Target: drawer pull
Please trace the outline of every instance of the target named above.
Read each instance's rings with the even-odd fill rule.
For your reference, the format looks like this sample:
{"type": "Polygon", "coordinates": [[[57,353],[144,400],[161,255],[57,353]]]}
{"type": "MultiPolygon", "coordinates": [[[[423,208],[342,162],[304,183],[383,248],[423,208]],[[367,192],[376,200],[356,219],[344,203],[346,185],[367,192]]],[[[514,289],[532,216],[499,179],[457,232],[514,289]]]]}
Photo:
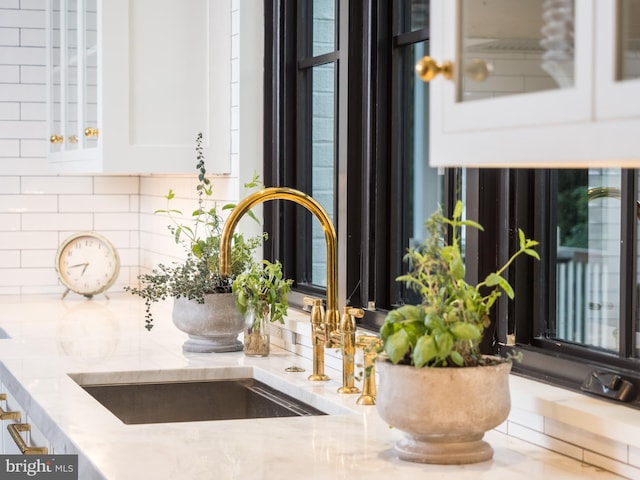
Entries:
{"type": "MultiPolygon", "coordinates": [[[[21,417],[21,413],[18,411],[4,411],[1,406],[0,409],[0,420],[19,420],[21,417]]],[[[0,393],[0,401],[4,401],[7,399],[5,393],[0,393]]]]}
{"type": "Polygon", "coordinates": [[[22,432],[30,432],[31,428],[30,424],[26,423],[18,423],[16,424],[9,424],[7,427],[10,435],[19,449],[20,449],[21,453],[27,455],[39,455],[48,453],[47,447],[33,447],[28,445],[20,434],[22,432]]]}

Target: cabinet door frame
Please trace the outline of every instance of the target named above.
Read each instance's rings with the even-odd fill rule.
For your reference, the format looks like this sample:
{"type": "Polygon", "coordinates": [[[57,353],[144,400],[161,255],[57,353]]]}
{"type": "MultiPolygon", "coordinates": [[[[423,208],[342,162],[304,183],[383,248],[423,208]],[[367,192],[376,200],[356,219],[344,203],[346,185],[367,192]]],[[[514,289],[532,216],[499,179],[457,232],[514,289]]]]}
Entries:
{"type": "MultiPolygon", "coordinates": [[[[238,90],[240,67],[238,60],[239,39],[232,48],[233,5],[231,0],[200,0],[186,7],[180,0],[168,2],[173,9],[159,9],[153,0],[97,0],[97,125],[83,123],[85,92],[79,92],[77,137],[81,143],[85,126],[97,127],[99,133],[96,143],[84,149],[85,142],[70,150],[66,146],[70,132],[66,132],[66,70],[66,19],[68,5],[78,5],[78,29],[85,27],[80,10],[84,3],[80,0],[59,0],[61,13],[60,31],[53,31],[52,1],[47,3],[47,123],[50,135],[54,133],[54,108],[52,50],[55,41],[60,37],[62,70],[60,102],[62,132],[64,143],[49,146],[47,157],[50,173],[173,174],[193,174],[196,162],[195,147],[197,133],[202,132],[204,137],[204,153],[209,174],[232,175],[232,155],[238,155],[238,114],[231,112],[240,102],[238,90]],[[198,75],[167,62],[169,58],[179,59],[182,65],[192,65],[198,75]],[[161,84],[174,95],[145,95],[161,84]],[[157,48],[152,38],[161,39],[172,48],[157,48]],[[155,23],[143,14],[148,11],[158,13],[155,23]],[[192,33],[195,40],[181,36],[180,32],[192,33]],[[169,112],[162,110],[163,100],[170,105],[169,112]],[[189,82],[196,82],[199,89],[188,88],[189,82]],[[173,12],[184,13],[184,18],[179,18],[173,12]],[[180,27],[174,33],[170,27],[180,27]]],[[[84,53],[84,35],[78,30],[78,51],[84,53]]],[[[78,88],[84,85],[84,71],[78,68],[78,88]]]]}
{"type": "Polygon", "coordinates": [[[438,77],[432,81],[431,92],[432,103],[441,102],[443,133],[482,130],[486,129],[524,127],[557,123],[588,121],[592,118],[591,93],[592,89],[592,47],[591,30],[586,27],[592,25],[593,8],[591,0],[583,0],[576,2],[575,9],[576,20],[575,35],[575,87],[569,88],[536,92],[462,102],[457,101],[460,85],[462,0],[437,0],[432,3],[432,56],[438,61],[454,61],[454,75],[451,81],[438,77]]]}
{"type": "Polygon", "coordinates": [[[595,110],[596,119],[622,119],[632,117],[638,117],[638,102],[629,100],[640,98],[640,79],[620,81],[616,78],[619,57],[617,33],[621,4],[621,0],[597,0],[595,7],[595,46],[595,59],[594,70],[596,79],[595,110]]]}

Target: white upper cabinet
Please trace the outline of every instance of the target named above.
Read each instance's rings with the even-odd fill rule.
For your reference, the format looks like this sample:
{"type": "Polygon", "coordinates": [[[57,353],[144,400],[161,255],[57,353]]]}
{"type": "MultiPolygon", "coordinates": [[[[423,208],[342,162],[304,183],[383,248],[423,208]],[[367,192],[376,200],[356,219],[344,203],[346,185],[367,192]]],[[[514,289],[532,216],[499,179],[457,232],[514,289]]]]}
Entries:
{"type": "Polygon", "coordinates": [[[452,75],[438,75],[430,81],[430,165],[435,166],[535,167],[592,166],[640,166],[640,19],[640,0],[431,0],[431,58],[452,75]]]}
{"type": "Polygon", "coordinates": [[[194,173],[196,164],[195,141],[198,131],[203,133],[208,173],[230,173],[231,115],[231,0],[52,0],[47,2],[48,55],[49,164],[53,173],[194,173]]]}

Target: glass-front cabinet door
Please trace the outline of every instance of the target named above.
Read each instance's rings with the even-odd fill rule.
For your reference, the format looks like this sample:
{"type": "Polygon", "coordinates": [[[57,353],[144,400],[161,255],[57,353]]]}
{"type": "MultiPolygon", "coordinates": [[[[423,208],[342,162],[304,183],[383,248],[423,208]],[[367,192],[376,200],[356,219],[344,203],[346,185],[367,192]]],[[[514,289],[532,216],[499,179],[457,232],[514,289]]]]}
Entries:
{"type": "Polygon", "coordinates": [[[55,154],[67,155],[71,152],[77,152],[96,147],[98,138],[97,81],[98,54],[97,41],[97,0],[53,0],[48,12],[50,28],[49,39],[49,91],[48,96],[50,153],[55,154]]]}
{"type": "Polygon", "coordinates": [[[638,98],[640,98],[640,0],[599,0],[595,2],[596,12],[595,19],[598,31],[614,32],[610,35],[602,35],[596,43],[596,55],[598,60],[595,71],[597,76],[598,94],[596,98],[596,117],[601,118],[618,118],[638,116],[638,98]]]}
{"type": "Polygon", "coordinates": [[[83,52],[79,48],[79,28],[81,27],[78,23],[78,9],[81,5],[73,1],[67,1],[66,18],[66,28],[64,32],[65,37],[65,55],[63,63],[66,71],[65,80],[66,97],[65,108],[65,133],[64,144],[67,151],[79,149],[79,136],[78,132],[80,119],[79,117],[80,99],[79,78],[79,67],[83,64],[78,55],[83,52]]]}
{"type": "Polygon", "coordinates": [[[81,134],[83,139],[83,148],[96,148],[98,145],[99,134],[98,123],[98,45],[97,0],[84,0],[83,21],[83,30],[82,28],[83,39],[82,43],[83,49],[82,94],[83,98],[82,105],[83,109],[82,114],[83,122],[81,134]]]}
{"type": "Polygon", "coordinates": [[[640,163],[640,146],[631,141],[640,125],[640,102],[635,101],[640,95],[640,0],[431,0],[431,61],[415,68],[427,78],[441,72],[430,80],[431,110],[431,166],[500,166],[544,167],[627,166],[640,163]]]}
{"type": "Polygon", "coordinates": [[[50,19],[51,31],[49,40],[50,44],[49,53],[50,84],[48,93],[49,123],[50,133],[49,131],[50,153],[58,152],[62,150],[64,142],[62,120],[62,104],[63,100],[62,85],[63,82],[61,32],[63,29],[61,24],[62,20],[61,15],[61,0],[52,0],[50,11],[50,19]]]}
{"type": "Polygon", "coordinates": [[[438,83],[442,90],[445,128],[449,131],[460,131],[493,128],[544,124],[588,119],[590,114],[589,99],[591,84],[589,72],[591,36],[589,3],[572,0],[458,0],[438,3],[444,10],[443,32],[433,32],[432,51],[436,60],[453,63],[451,80],[434,81],[434,89],[438,83]],[[564,108],[558,108],[558,102],[562,102],[564,108]],[[450,25],[459,27],[448,30],[450,25]]]}

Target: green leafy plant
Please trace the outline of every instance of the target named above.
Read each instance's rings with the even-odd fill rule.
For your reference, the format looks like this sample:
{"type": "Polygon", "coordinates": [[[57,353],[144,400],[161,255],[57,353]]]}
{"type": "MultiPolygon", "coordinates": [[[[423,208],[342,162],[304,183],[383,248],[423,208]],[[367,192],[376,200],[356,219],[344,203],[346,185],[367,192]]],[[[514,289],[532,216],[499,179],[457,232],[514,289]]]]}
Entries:
{"type": "Polygon", "coordinates": [[[460,233],[463,226],[483,230],[482,225],[470,220],[462,220],[463,205],[459,200],[450,219],[437,210],[426,222],[427,237],[421,246],[409,249],[405,257],[410,270],[397,278],[420,295],[421,305],[405,305],[389,312],[380,331],[384,352],[392,363],[408,364],[417,367],[461,367],[481,365],[486,361],[479,349],[484,329],[490,325],[490,311],[503,292],[511,299],[515,298],[514,290],[503,275],[518,256],[527,255],[539,260],[539,254],[533,249],[539,243],[526,237],[523,231],[519,230],[519,248],[501,268],[491,273],[476,286],[465,282],[465,268],[460,246],[460,233]],[[450,229],[450,245],[446,240],[450,229]]]}
{"type": "Polygon", "coordinates": [[[242,315],[252,312],[252,317],[248,316],[245,319],[244,350],[247,355],[267,355],[269,351],[269,344],[268,321],[284,323],[283,317],[287,314],[288,302],[288,295],[293,281],[284,278],[281,263],[277,261],[274,263],[264,260],[260,263],[255,264],[236,277],[232,287],[238,309],[242,315]]]}
{"type": "MultiPolygon", "coordinates": [[[[174,262],[170,265],[160,264],[149,273],[138,275],[139,287],[126,286],[125,290],[144,299],[146,307],[145,326],[149,331],[153,327],[152,304],[166,299],[184,297],[204,304],[204,295],[215,293],[231,293],[233,280],[242,272],[255,264],[253,254],[262,243],[264,235],[246,239],[240,232],[233,235],[231,255],[231,269],[229,277],[221,275],[219,267],[220,243],[224,220],[222,216],[222,211],[234,208],[234,203],[218,207],[211,199],[213,193],[211,182],[207,176],[202,145],[202,134],[198,133],[196,140],[196,150],[198,181],[196,188],[197,196],[197,208],[192,212],[189,223],[184,222],[185,215],[179,210],[167,208],[153,212],[168,215],[172,223],[168,227],[175,241],[186,249],[186,259],[181,263],[174,262]]],[[[260,185],[256,175],[251,181],[245,184],[245,188],[253,188],[260,185]]],[[[176,196],[172,189],[165,197],[168,203],[176,196]]],[[[257,221],[256,217],[250,212],[248,214],[257,221]]]]}
{"type": "Polygon", "coordinates": [[[251,308],[256,314],[256,322],[267,314],[271,314],[270,321],[283,323],[283,317],[287,314],[288,304],[288,297],[293,281],[284,277],[281,263],[277,261],[273,263],[267,260],[262,260],[262,262],[254,264],[236,277],[232,285],[232,290],[236,300],[236,305],[241,314],[245,314],[251,308]]]}

